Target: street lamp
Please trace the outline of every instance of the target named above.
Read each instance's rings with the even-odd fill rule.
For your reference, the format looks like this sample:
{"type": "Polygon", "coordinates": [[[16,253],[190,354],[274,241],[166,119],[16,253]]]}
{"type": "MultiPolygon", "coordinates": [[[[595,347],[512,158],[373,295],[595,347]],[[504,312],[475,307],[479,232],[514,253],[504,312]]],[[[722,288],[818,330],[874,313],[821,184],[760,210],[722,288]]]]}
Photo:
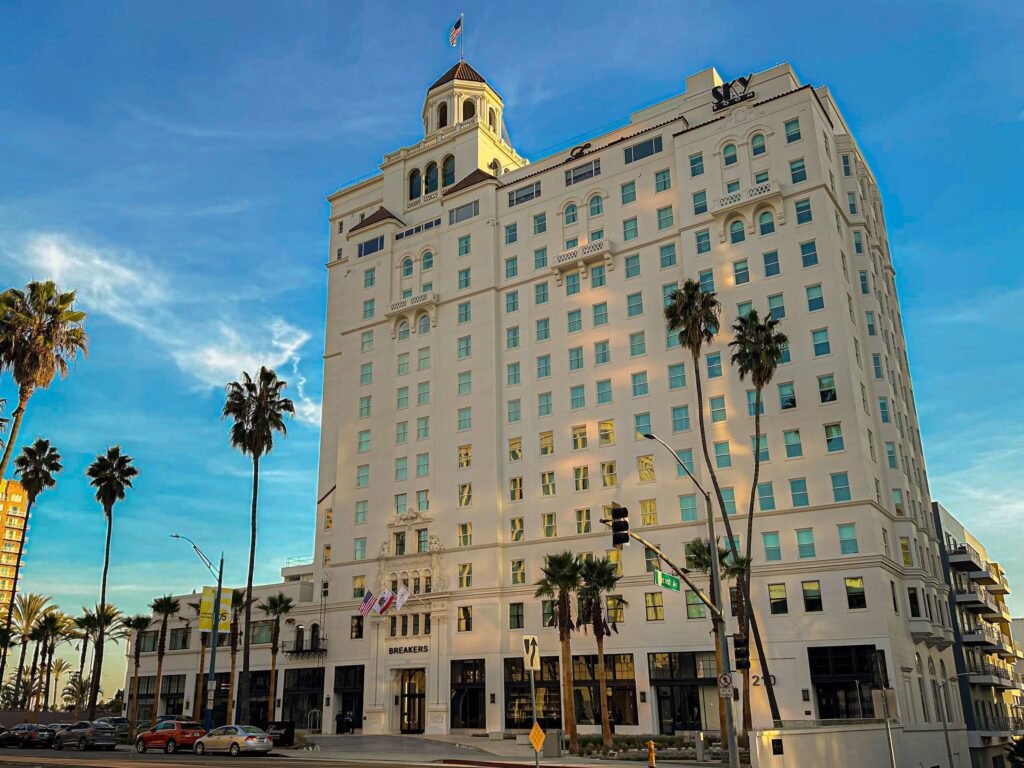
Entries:
{"type": "Polygon", "coordinates": [[[961,677],[969,675],[974,673],[968,671],[954,675],[938,685],[938,689],[942,694],[942,699],[936,702],[937,707],[940,711],[940,715],[947,754],[950,768],[956,768],[953,757],[949,736],[948,724],[946,714],[946,710],[944,704],[948,703],[944,689],[946,685],[957,680],[961,677]]]}
{"type": "MultiPolygon", "coordinates": [[[[709,492],[704,489],[675,451],[663,440],[652,433],[645,433],[643,437],[661,444],[666,449],[704,497],[705,501],[711,565],[710,577],[718,595],[718,603],[724,605],[717,540],[715,529],[711,498],[709,492]]],[[[730,766],[739,766],[738,748],[731,696],[728,700],[722,699],[721,704],[725,709],[728,753],[730,766]]],[[[731,673],[724,614],[720,611],[712,616],[718,627],[717,637],[721,662],[721,673],[726,674],[731,673]]]]}
{"type": "Polygon", "coordinates": [[[171,534],[171,538],[187,541],[200,559],[217,581],[213,607],[211,633],[211,653],[209,670],[207,680],[207,692],[203,715],[203,727],[208,733],[211,729],[216,686],[215,682],[216,668],[216,656],[219,637],[221,594],[223,579],[223,552],[221,553],[218,567],[215,571],[212,562],[198,546],[194,541],[187,537],[175,533],[171,534]]]}

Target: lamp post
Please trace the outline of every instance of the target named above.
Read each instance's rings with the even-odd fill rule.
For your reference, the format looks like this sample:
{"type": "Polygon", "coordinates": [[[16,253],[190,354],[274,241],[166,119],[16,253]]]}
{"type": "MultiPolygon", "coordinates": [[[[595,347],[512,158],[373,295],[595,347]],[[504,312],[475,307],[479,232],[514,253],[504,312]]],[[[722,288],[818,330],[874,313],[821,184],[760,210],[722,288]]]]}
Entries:
{"type": "Polygon", "coordinates": [[[938,686],[939,691],[942,692],[942,700],[936,702],[940,713],[941,721],[947,754],[950,768],[956,768],[954,761],[949,735],[945,704],[948,703],[944,689],[950,683],[956,681],[961,677],[969,675],[974,673],[968,671],[954,675],[940,683],[938,686]]]}
{"type": "Polygon", "coordinates": [[[197,555],[210,572],[216,579],[216,587],[211,625],[211,650],[209,670],[207,678],[206,695],[203,712],[203,727],[208,733],[212,727],[213,713],[216,685],[215,681],[216,669],[216,656],[219,637],[221,594],[223,579],[223,552],[221,553],[218,568],[214,569],[212,561],[206,556],[196,543],[186,536],[171,533],[171,538],[185,540],[191,545],[197,555]]]}
{"type": "MultiPolygon", "coordinates": [[[[710,578],[716,589],[719,604],[723,604],[723,596],[718,549],[711,498],[709,493],[702,487],[686,465],[666,442],[651,432],[642,436],[660,444],[667,450],[704,497],[706,510],[711,566],[710,578]]],[[[723,697],[719,701],[725,710],[729,763],[730,767],[739,767],[739,761],[737,741],[732,701],[723,697]]],[[[717,633],[722,675],[731,673],[724,615],[720,610],[713,618],[719,628],[717,633]]]]}

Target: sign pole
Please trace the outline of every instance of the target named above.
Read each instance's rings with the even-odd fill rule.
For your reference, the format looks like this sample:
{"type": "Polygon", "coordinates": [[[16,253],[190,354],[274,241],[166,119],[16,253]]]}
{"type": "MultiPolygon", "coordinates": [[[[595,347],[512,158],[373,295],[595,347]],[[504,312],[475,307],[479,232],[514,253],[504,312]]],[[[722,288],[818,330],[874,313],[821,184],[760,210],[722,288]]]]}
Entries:
{"type": "Polygon", "coordinates": [[[212,725],[216,686],[216,656],[219,637],[221,597],[223,570],[223,552],[220,558],[217,578],[217,582],[213,608],[211,631],[211,650],[210,665],[207,680],[206,702],[203,717],[204,730],[210,732],[212,725]]]}
{"type": "MultiPolygon", "coordinates": [[[[535,727],[538,725],[537,710],[535,686],[535,674],[532,668],[530,670],[530,683],[531,697],[532,713],[535,727]]],[[[535,749],[535,768],[539,768],[539,751],[535,749]]]]}

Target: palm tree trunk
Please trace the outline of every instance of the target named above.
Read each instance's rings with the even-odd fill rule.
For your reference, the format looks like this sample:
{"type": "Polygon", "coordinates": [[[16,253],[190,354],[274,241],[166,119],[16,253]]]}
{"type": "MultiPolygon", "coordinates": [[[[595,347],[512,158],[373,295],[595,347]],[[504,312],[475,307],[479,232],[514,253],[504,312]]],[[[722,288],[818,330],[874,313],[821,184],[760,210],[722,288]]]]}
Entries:
{"type": "Polygon", "coordinates": [[[559,594],[559,632],[561,644],[563,701],[563,711],[562,724],[565,732],[569,739],[569,750],[571,754],[579,754],[579,746],[576,722],[574,692],[574,678],[572,668],[569,627],[570,615],[570,608],[568,594],[559,594]]]}
{"type": "Polygon", "coordinates": [[[94,649],[93,669],[88,704],[88,720],[95,720],[95,716],[102,669],[106,619],[106,595],[112,527],[112,508],[107,507],[104,510],[107,521],[107,528],[105,541],[104,562],[102,574],[100,603],[99,610],[99,624],[97,638],[94,649]]]}
{"type": "Polygon", "coordinates": [[[194,710],[193,716],[195,720],[199,721],[201,717],[206,696],[206,679],[204,673],[207,642],[207,635],[201,632],[199,633],[201,649],[197,690],[199,694],[195,697],[194,710]]]}
{"type": "Polygon", "coordinates": [[[44,674],[43,678],[42,707],[43,711],[49,711],[50,685],[50,681],[52,670],[52,659],[56,643],[56,638],[52,638],[48,645],[47,654],[44,660],[43,670],[44,674]]]}
{"type": "Polygon", "coordinates": [[[251,500],[251,519],[250,548],[244,609],[244,623],[242,673],[239,682],[238,707],[245,722],[249,721],[249,687],[251,611],[255,556],[257,537],[257,505],[259,482],[259,456],[253,456],[253,480],[251,500]]]}
{"type": "Polygon", "coordinates": [[[272,647],[272,657],[269,686],[269,721],[272,722],[276,720],[276,674],[277,660],[279,649],[279,626],[280,618],[277,619],[278,624],[274,629],[274,641],[272,647]]]}
{"type": "Polygon", "coordinates": [[[235,685],[237,665],[237,618],[234,622],[231,651],[230,674],[228,685],[227,723],[235,723],[234,714],[236,700],[235,693],[235,685]]]}
{"type": "MultiPolygon", "coordinates": [[[[746,670],[743,679],[743,686],[742,693],[743,697],[742,724],[742,732],[746,734],[750,733],[752,729],[752,709],[750,705],[751,687],[751,679],[750,670],[746,670]]],[[[749,626],[747,606],[741,589],[737,601],[737,620],[740,627],[749,626]]],[[[748,571],[750,561],[748,559],[748,571]]]]}
{"type": "MultiPolygon", "coordinates": [[[[4,680],[9,649],[8,645],[11,631],[17,593],[18,583],[21,571],[21,560],[23,553],[25,540],[34,500],[30,497],[26,504],[25,527],[22,531],[22,536],[18,543],[16,565],[4,629],[3,637],[6,639],[0,652],[0,681],[4,680]]],[[[8,441],[9,446],[13,441],[13,436],[8,441]]],[[[2,470],[0,471],[0,480],[3,476],[2,470]]]]}
{"type": "MultiPolygon", "coordinates": [[[[755,390],[755,432],[754,465],[748,509],[746,545],[746,556],[747,568],[745,573],[739,578],[746,581],[747,592],[749,593],[751,584],[752,564],[752,548],[754,521],[755,501],[757,494],[760,465],[760,439],[761,435],[760,422],[762,395],[762,389],[758,386],[755,390]]],[[[742,733],[748,733],[752,726],[751,702],[749,698],[750,686],[750,669],[743,670],[743,692],[742,733]]],[[[739,631],[749,642],[750,628],[747,619],[746,610],[743,616],[739,621],[739,631]]]]}
{"type": "Polygon", "coordinates": [[[139,636],[141,633],[137,632],[135,641],[136,645],[134,649],[134,667],[132,683],[129,699],[128,720],[129,718],[129,739],[134,739],[136,730],[138,709],[138,695],[139,681],[140,659],[141,650],[139,646],[139,636]]]}
{"type": "Polygon", "coordinates": [[[28,680],[23,697],[22,708],[25,710],[27,723],[28,712],[34,708],[36,675],[38,670],[38,661],[40,650],[40,646],[44,641],[36,641],[34,645],[33,657],[28,680]]]}
{"type": "Polygon", "coordinates": [[[21,645],[21,651],[18,668],[15,680],[15,687],[14,706],[20,706],[22,685],[24,674],[24,667],[27,650],[28,638],[23,635],[21,645]]]}
{"type": "MultiPolygon", "coordinates": [[[[712,629],[714,642],[716,673],[720,674],[724,668],[719,639],[722,623],[712,620],[712,629]]],[[[713,604],[723,611],[724,607],[718,599],[719,587],[710,576],[710,570],[708,572],[709,582],[708,596],[713,604]]],[[[724,743],[726,732],[726,716],[725,709],[721,703],[721,698],[719,698],[718,715],[719,719],[720,737],[724,743]]],[[[717,547],[717,542],[709,542],[710,547],[717,547]]],[[[715,556],[709,548],[709,556],[715,556]]]]}
{"type": "Polygon", "coordinates": [[[598,652],[598,659],[597,672],[599,687],[602,739],[603,745],[607,748],[612,747],[612,737],[608,699],[607,679],[603,637],[603,628],[596,625],[594,627],[598,652]]]}
{"type": "Polygon", "coordinates": [[[8,464],[14,448],[29,398],[31,397],[33,390],[32,386],[24,385],[19,390],[19,404],[13,413],[13,421],[10,429],[8,438],[0,464],[0,480],[4,477],[8,464]]]}
{"type": "Polygon", "coordinates": [[[166,630],[169,616],[165,614],[162,620],[158,645],[158,662],[156,674],[155,689],[155,695],[153,717],[154,722],[159,715],[162,678],[162,670],[164,658],[166,650],[166,630]]]}

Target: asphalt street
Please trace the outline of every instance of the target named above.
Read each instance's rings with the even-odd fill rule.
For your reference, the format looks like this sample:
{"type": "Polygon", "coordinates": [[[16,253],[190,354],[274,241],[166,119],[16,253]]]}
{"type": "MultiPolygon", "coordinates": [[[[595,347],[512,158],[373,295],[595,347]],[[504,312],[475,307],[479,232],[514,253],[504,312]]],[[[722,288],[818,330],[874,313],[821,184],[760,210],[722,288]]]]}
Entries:
{"type": "Polygon", "coordinates": [[[248,768],[329,768],[381,768],[382,760],[387,760],[393,765],[437,765],[427,762],[420,762],[412,756],[405,758],[401,755],[382,755],[376,760],[361,760],[357,757],[352,760],[322,760],[305,756],[316,753],[294,753],[280,756],[270,755],[232,758],[228,756],[208,756],[200,757],[190,753],[167,755],[157,753],[137,754],[132,750],[123,747],[113,752],[88,752],[63,751],[59,753],[49,750],[28,751],[0,749],[0,765],[4,768],[50,768],[54,766],[74,766],[78,768],[110,768],[118,766],[139,766],[152,765],[161,768],[206,768],[210,766],[248,768]]]}

